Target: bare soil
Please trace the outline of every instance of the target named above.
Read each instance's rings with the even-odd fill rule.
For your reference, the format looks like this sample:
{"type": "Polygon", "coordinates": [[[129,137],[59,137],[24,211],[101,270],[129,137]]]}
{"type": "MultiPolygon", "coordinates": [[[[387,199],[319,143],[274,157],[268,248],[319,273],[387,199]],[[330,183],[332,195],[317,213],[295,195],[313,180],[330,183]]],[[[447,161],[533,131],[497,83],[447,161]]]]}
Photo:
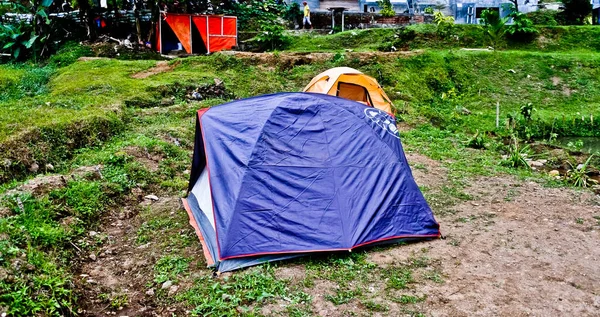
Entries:
{"type": "MultiPolygon", "coordinates": [[[[260,65],[283,65],[284,67],[292,67],[294,66],[310,64],[314,62],[321,62],[331,60],[337,53],[325,53],[321,52],[305,53],[300,52],[279,54],[273,53],[259,53],[235,51],[225,51],[218,54],[228,55],[248,60],[253,64],[260,65]]],[[[414,56],[422,53],[422,50],[414,50],[412,51],[384,52],[347,52],[346,55],[347,59],[370,60],[377,58],[383,58],[388,59],[393,58],[414,56]]]]}
{"type": "Polygon", "coordinates": [[[170,65],[168,61],[157,61],[156,66],[144,71],[133,74],[133,75],[130,76],[135,79],[144,79],[149,77],[160,73],[172,71],[175,67],[176,66],[175,64],[171,64],[170,65]]]}

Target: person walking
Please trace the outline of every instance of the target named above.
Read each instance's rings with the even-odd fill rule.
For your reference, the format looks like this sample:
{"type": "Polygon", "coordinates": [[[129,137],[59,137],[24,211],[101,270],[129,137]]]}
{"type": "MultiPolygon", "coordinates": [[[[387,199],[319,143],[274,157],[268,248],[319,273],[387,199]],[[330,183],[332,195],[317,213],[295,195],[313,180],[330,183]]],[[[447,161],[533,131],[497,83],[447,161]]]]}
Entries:
{"type": "Polygon", "coordinates": [[[304,30],[306,25],[310,26],[310,29],[314,28],[313,27],[310,20],[310,9],[307,2],[305,0],[303,3],[304,9],[303,28],[304,30]]]}

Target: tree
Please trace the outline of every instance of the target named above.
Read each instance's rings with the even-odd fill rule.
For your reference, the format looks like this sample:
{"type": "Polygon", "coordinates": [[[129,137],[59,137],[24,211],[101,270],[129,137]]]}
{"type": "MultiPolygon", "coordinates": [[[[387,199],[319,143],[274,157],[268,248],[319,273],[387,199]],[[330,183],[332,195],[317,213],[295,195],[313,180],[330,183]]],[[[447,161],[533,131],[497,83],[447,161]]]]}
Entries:
{"type": "Polygon", "coordinates": [[[567,24],[573,24],[580,25],[584,24],[585,19],[592,13],[592,6],[589,0],[562,0],[564,7],[563,15],[567,24]]]}
{"type": "Polygon", "coordinates": [[[509,0],[509,1],[512,5],[512,11],[515,12],[519,12],[518,1],[519,0],[509,0]]]}

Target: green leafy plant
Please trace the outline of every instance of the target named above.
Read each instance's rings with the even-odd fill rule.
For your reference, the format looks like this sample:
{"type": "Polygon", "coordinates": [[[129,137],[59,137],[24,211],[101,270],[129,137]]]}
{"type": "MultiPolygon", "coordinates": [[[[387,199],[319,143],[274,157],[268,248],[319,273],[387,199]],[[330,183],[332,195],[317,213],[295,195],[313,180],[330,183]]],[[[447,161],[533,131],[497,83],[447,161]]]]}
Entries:
{"type": "Polygon", "coordinates": [[[434,8],[432,7],[426,7],[423,12],[426,14],[434,14],[434,8]]]}
{"type": "Polygon", "coordinates": [[[532,119],[532,115],[534,111],[536,111],[537,110],[533,107],[532,103],[528,103],[526,104],[521,106],[520,109],[520,113],[523,117],[525,120],[529,121],[532,119]]]}
{"type": "Polygon", "coordinates": [[[378,0],[377,3],[380,8],[380,9],[379,13],[384,17],[394,17],[396,14],[395,10],[394,10],[390,0],[378,0]]]}
{"type": "Polygon", "coordinates": [[[263,50],[268,50],[283,49],[290,42],[290,38],[285,34],[285,30],[283,26],[273,23],[268,24],[263,24],[259,33],[254,39],[258,42],[263,50]]]}
{"type": "Polygon", "coordinates": [[[532,12],[527,13],[526,16],[531,19],[534,25],[547,26],[555,26],[559,25],[559,19],[557,19],[557,15],[559,12],[555,10],[549,10],[543,9],[545,10],[540,10],[532,12]]]}
{"type": "Polygon", "coordinates": [[[507,149],[507,157],[501,162],[505,166],[516,168],[523,167],[529,169],[529,165],[526,160],[529,154],[530,150],[530,145],[525,145],[523,146],[519,145],[518,139],[514,136],[512,136],[512,141],[509,145],[507,149]]]}
{"type": "Polygon", "coordinates": [[[584,145],[583,141],[580,139],[574,142],[572,141],[570,141],[567,143],[567,147],[575,151],[581,151],[584,145]]]}
{"type": "Polygon", "coordinates": [[[534,26],[533,21],[525,14],[515,11],[513,6],[512,8],[512,12],[507,16],[512,19],[512,24],[507,26],[507,32],[511,37],[512,39],[522,41],[531,41],[539,32],[534,26]]]}
{"type": "Polygon", "coordinates": [[[483,10],[481,16],[481,20],[483,23],[484,31],[490,45],[495,48],[499,47],[503,44],[505,35],[507,31],[506,24],[509,18],[501,18],[498,10],[483,10]]]}
{"type": "Polygon", "coordinates": [[[575,167],[569,162],[567,162],[571,168],[567,173],[567,179],[569,183],[576,187],[580,187],[585,188],[597,183],[597,180],[592,179],[588,176],[589,170],[588,170],[590,162],[594,156],[592,153],[588,158],[583,164],[575,167]]]}
{"type": "Polygon", "coordinates": [[[465,142],[466,146],[477,149],[484,149],[486,148],[487,138],[485,134],[481,134],[478,129],[477,132],[470,138],[465,142]]]}
{"type": "Polygon", "coordinates": [[[444,38],[449,37],[452,33],[454,26],[454,21],[455,23],[454,17],[450,16],[446,16],[440,11],[438,11],[434,13],[434,22],[437,26],[437,33],[440,37],[444,38]]]}

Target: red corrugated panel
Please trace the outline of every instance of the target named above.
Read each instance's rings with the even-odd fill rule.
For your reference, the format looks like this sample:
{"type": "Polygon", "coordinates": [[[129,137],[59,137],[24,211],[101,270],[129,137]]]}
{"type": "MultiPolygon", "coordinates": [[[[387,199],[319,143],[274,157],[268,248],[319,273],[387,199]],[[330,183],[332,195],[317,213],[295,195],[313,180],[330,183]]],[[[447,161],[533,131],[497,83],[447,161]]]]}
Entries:
{"type": "Polygon", "coordinates": [[[228,50],[232,48],[236,45],[236,38],[229,37],[211,36],[210,39],[210,50],[211,52],[215,52],[223,50],[228,50]]]}
{"type": "Polygon", "coordinates": [[[236,36],[237,34],[237,19],[234,17],[224,17],[223,20],[223,34],[225,35],[236,36]]]}
{"type": "Polygon", "coordinates": [[[221,26],[222,21],[222,17],[218,16],[209,16],[209,29],[210,35],[221,35],[222,33],[222,24],[221,26]]]}

